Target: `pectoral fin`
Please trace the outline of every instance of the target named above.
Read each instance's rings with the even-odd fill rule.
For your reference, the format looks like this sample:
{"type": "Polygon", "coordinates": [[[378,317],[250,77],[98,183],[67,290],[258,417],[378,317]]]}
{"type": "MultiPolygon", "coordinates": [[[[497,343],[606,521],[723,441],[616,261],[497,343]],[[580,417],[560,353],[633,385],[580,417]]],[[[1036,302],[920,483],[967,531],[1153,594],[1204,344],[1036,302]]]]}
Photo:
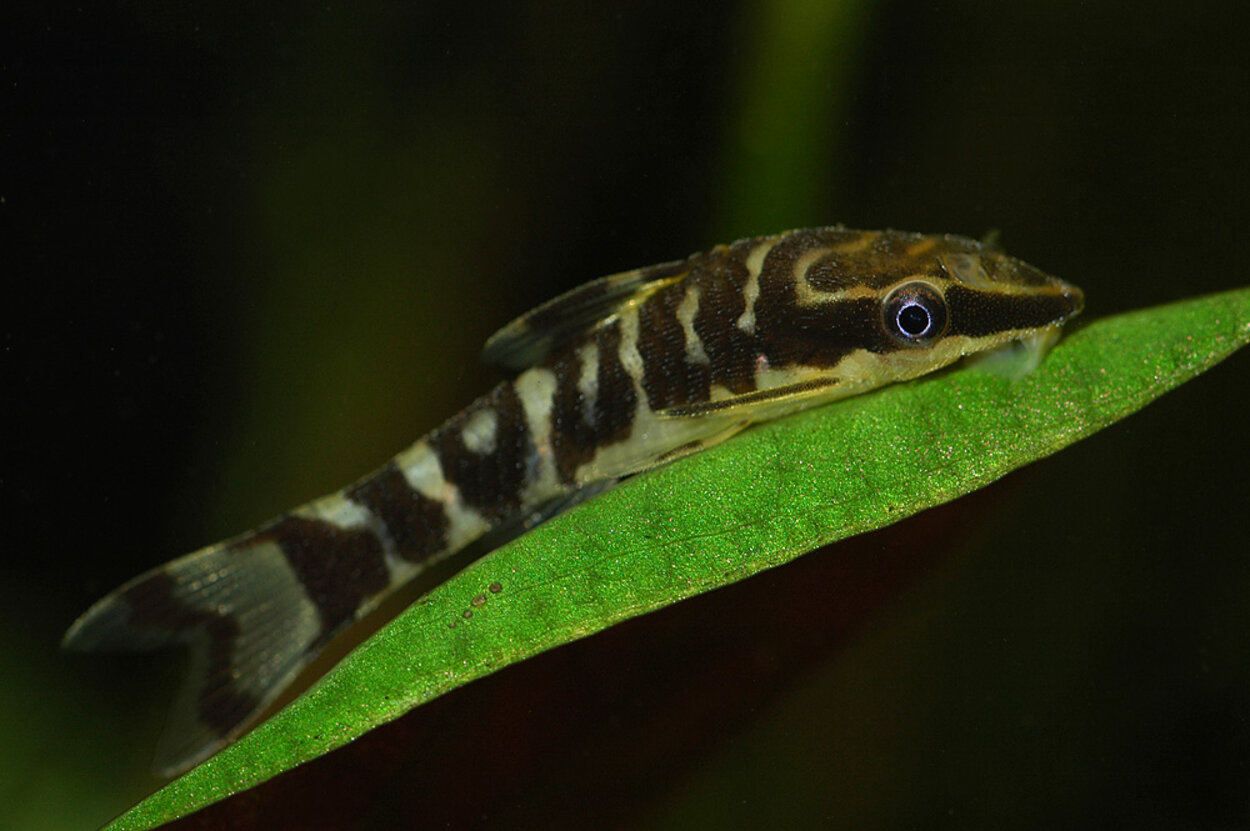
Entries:
{"type": "Polygon", "coordinates": [[[677,460],[717,445],[736,435],[751,424],[751,420],[742,420],[731,424],[721,431],[713,435],[689,442],[673,449],[656,458],[653,463],[637,471],[639,473],[654,469],[677,460]]]}
{"type": "MultiPolygon", "coordinates": [[[[723,415],[740,413],[749,414],[753,410],[767,411],[770,418],[794,405],[808,402],[811,398],[829,395],[838,384],[837,378],[818,378],[793,384],[760,390],[712,401],[675,407],[660,411],[659,415],[666,417],[692,417],[712,414],[723,415]]],[[[762,420],[753,418],[749,420],[762,420]]]]}

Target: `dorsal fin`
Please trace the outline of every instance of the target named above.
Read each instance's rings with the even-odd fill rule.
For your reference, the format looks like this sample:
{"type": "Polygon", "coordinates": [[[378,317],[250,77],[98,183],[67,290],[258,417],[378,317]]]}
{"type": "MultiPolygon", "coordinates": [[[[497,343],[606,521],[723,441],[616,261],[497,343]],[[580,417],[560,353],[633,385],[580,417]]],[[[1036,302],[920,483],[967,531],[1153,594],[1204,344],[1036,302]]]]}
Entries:
{"type": "Polygon", "coordinates": [[[681,279],[689,271],[689,259],[665,263],[606,276],[585,284],[536,307],[498,330],[486,341],[481,357],[484,362],[519,372],[538,363],[553,351],[594,328],[626,304],[640,302],[659,288],[681,279]]]}

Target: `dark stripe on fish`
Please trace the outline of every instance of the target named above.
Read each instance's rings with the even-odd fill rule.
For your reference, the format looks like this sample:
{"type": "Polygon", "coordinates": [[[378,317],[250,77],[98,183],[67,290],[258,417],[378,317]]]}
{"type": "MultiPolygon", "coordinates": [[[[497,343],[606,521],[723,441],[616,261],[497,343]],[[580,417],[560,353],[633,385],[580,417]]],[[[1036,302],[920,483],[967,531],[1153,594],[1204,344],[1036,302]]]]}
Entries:
{"type": "Polygon", "coordinates": [[[687,352],[683,327],[677,317],[677,310],[691,288],[685,282],[660,290],[649,298],[638,308],[639,324],[638,350],[643,361],[644,373],[642,384],[651,410],[668,409],[679,404],[687,405],[709,401],[711,394],[711,369],[709,364],[692,362],[687,352]]]}
{"type": "Polygon", "coordinates": [[[230,734],[260,703],[255,697],[237,688],[233,683],[234,651],[241,630],[234,616],[189,607],[179,599],[180,586],[175,578],[163,572],[154,572],[147,578],[120,592],[120,597],[129,609],[129,625],[139,628],[161,629],[177,633],[203,632],[206,642],[207,665],[205,682],[201,687],[196,716],[202,723],[222,736],[230,734]]]}
{"type": "Polygon", "coordinates": [[[365,600],[387,588],[390,581],[381,543],[373,532],[363,529],[340,529],[324,521],[295,516],[286,516],[260,529],[255,537],[237,545],[239,550],[268,541],[278,544],[308,597],[318,610],[322,626],[322,644],[340,627],[354,619],[357,610],[365,600]]]}
{"type": "Polygon", "coordinates": [[[944,292],[949,311],[951,327],[948,333],[973,337],[981,337],[1003,331],[1041,327],[1072,314],[1076,303],[1073,298],[1062,293],[1025,295],[993,294],[974,290],[951,284],[944,292]]]}
{"type": "Polygon", "coordinates": [[[831,367],[856,348],[883,349],[888,346],[885,333],[877,322],[879,315],[879,302],[871,298],[816,305],[799,305],[794,270],[797,261],[807,253],[828,244],[828,240],[815,233],[803,232],[789,235],[775,245],[765,258],[760,277],[760,294],[755,306],[756,326],[760,352],[772,366],[784,367],[796,364],[811,367],[831,367]]]}
{"type": "Polygon", "coordinates": [[[808,285],[817,292],[832,293],[843,291],[860,285],[859,275],[863,273],[863,265],[856,261],[856,255],[836,252],[831,252],[822,256],[807,268],[805,274],[808,285]]]}
{"type": "Polygon", "coordinates": [[[598,428],[599,446],[605,446],[629,438],[636,413],[637,397],[633,379],[622,364],[620,355],[621,335],[618,321],[597,330],[595,338],[598,348],[597,392],[594,411],[594,421],[598,428]]]}
{"type": "Polygon", "coordinates": [[[806,254],[818,248],[827,247],[830,243],[827,236],[810,231],[798,231],[782,237],[768,252],[761,268],[760,280],[761,292],[757,307],[770,296],[774,296],[788,287],[793,291],[794,285],[794,269],[798,260],[806,254]]]}
{"type": "Polygon", "coordinates": [[[348,498],[367,509],[382,522],[398,556],[411,562],[421,562],[447,549],[448,520],[443,506],[412,488],[394,460],[379,471],[345,492],[348,498]]]}
{"type": "Polygon", "coordinates": [[[709,255],[699,258],[690,279],[700,290],[700,304],[693,324],[710,360],[709,369],[712,383],[720,384],[737,395],[755,390],[755,371],[759,353],[755,336],[745,332],[736,325],[747,306],[743,291],[748,278],[748,271],[741,258],[742,253],[731,249],[733,256],[709,255]]]}
{"type": "Polygon", "coordinates": [[[553,397],[551,441],[557,475],[563,484],[572,484],[578,467],[592,459],[601,440],[599,425],[592,412],[588,420],[586,411],[588,403],[578,388],[584,365],[580,355],[575,351],[564,355],[550,366],[556,378],[556,389],[553,397]]]}
{"type": "Polygon", "coordinates": [[[535,451],[520,400],[513,383],[503,383],[430,435],[429,443],[440,461],[444,478],[459,489],[462,501],[492,523],[503,522],[520,509],[520,497],[535,458],[535,451]],[[494,411],[496,418],[495,442],[493,452],[478,455],[465,447],[462,432],[469,418],[485,409],[494,411]]]}
{"type": "Polygon", "coordinates": [[[903,347],[888,337],[878,320],[880,315],[879,302],[872,298],[850,300],[827,306],[809,307],[795,305],[792,296],[789,303],[770,303],[769,308],[758,317],[763,352],[772,366],[784,366],[795,364],[811,367],[832,367],[853,350],[860,349],[881,353],[898,350],[903,347]]]}

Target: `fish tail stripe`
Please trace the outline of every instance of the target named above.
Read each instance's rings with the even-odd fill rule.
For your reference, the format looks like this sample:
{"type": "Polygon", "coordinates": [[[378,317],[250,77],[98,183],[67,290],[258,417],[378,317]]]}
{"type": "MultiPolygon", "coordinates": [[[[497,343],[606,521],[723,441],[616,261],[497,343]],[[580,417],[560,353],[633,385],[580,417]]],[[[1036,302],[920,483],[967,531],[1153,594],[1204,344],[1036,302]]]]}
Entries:
{"type": "Polygon", "coordinates": [[[379,471],[346,491],[347,497],[368,510],[381,522],[397,556],[411,563],[426,562],[445,552],[448,547],[448,519],[444,506],[411,487],[396,461],[391,461],[379,471]]]}
{"type": "Polygon", "coordinates": [[[270,542],[278,545],[309,599],[317,609],[321,622],[323,642],[345,624],[355,619],[357,611],[365,602],[390,587],[390,579],[382,544],[377,535],[366,529],[342,529],[325,522],[292,515],[281,518],[261,528],[255,537],[239,544],[239,549],[270,542]]]}
{"type": "Polygon", "coordinates": [[[199,721],[218,735],[226,736],[249,714],[263,705],[258,698],[228,682],[233,673],[235,648],[241,632],[239,622],[232,614],[196,608],[181,600],[181,587],[169,573],[155,572],[150,578],[137,583],[123,591],[120,596],[129,610],[129,625],[133,627],[177,631],[185,633],[200,631],[204,640],[203,648],[204,672],[207,679],[220,679],[221,683],[207,685],[200,689],[195,706],[199,721]]]}
{"type": "MultiPolygon", "coordinates": [[[[359,600],[327,587],[324,580],[311,579],[309,557],[299,557],[300,539],[310,544],[317,535],[372,540],[373,557],[355,558],[345,569],[340,562],[329,564],[331,573],[349,572],[357,591],[368,594],[385,586],[387,578],[376,537],[365,531],[344,531],[322,521],[289,517],[256,533],[206,548],[147,572],[97,603],[66,633],[66,647],[81,650],[152,649],[175,643],[188,647],[188,669],[157,751],[157,763],[165,772],[175,772],[207,756],[233,736],[286,686],[320,648],[337,624],[351,621],[359,600]],[[373,580],[364,580],[372,562],[373,580]]],[[[332,546],[332,554],[359,546],[332,546]]]]}

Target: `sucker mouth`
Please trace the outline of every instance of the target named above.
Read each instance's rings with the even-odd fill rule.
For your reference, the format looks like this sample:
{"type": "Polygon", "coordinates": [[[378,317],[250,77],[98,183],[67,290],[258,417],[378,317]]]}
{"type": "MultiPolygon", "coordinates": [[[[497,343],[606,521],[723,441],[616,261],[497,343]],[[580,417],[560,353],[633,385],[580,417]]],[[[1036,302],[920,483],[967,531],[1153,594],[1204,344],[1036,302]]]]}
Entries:
{"type": "Polygon", "coordinates": [[[1084,310],[1084,295],[1083,291],[1075,286],[1068,284],[1063,284],[1062,296],[1071,309],[1062,319],[1066,320],[1078,315],[1084,310]]]}

